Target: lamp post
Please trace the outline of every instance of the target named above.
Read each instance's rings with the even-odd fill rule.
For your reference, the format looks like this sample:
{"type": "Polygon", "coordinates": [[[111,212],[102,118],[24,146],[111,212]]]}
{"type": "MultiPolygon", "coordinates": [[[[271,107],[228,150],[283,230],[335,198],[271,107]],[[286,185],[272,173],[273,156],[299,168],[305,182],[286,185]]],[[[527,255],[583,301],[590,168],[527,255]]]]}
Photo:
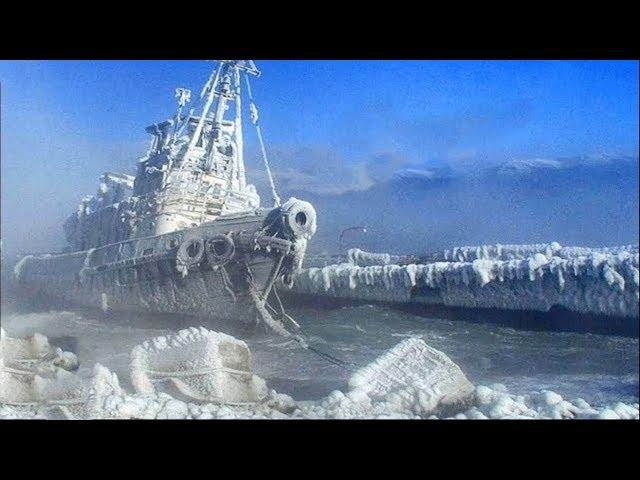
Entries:
{"type": "Polygon", "coordinates": [[[367,233],[367,227],[365,226],[351,226],[353,227],[349,227],[342,230],[339,237],[339,247],[341,252],[343,249],[343,240],[346,233],[352,231],[360,231],[363,233],[367,233]]]}

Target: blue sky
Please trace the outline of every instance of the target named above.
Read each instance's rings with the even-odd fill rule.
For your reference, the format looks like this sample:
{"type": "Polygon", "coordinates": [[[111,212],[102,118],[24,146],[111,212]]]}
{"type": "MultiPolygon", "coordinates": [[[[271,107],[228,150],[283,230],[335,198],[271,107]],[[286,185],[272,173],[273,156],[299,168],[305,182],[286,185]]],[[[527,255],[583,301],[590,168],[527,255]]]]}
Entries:
{"type": "MultiPolygon", "coordinates": [[[[364,165],[368,184],[381,175],[383,179],[397,167],[426,168],[446,166],[469,171],[520,159],[551,159],[567,157],[638,156],[638,61],[256,61],[264,76],[253,83],[267,141],[283,174],[295,179],[315,177],[322,183],[358,183],[358,173],[351,179],[353,166],[364,165]]],[[[40,238],[41,243],[60,236],[59,223],[84,195],[95,192],[97,176],[105,170],[130,170],[136,158],[143,154],[147,139],[143,128],[174,113],[173,89],[181,85],[198,92],[214,64],[200,61],[0,61],[0,80],[2,84],[2,204],[3,238],[40,238]]],[[[255,149],[254,138],[249,136],[248,151],[255,149]]]]}
{"type": "MultiPolygon", "coordinates": [[[[356,155],[398,136],[397,130],[407,129],[400,137],[420,133],[420,126],[438,122],[467,122],[465,138],[456,139],[451,146],[474,149],[496,155],[571,156],[604,150],[630,154],[638,150],[638,61],[257,61],[265,77],[257,81],[256,91],[271,141],[278,143],[347,145],[349,154],[356,155]],[[490,131],[491,139],[481,138],[490,131]]],[[[173,87],[180,84],[198,90],[214,64],[198,61],[129,61],[123,62],[47,61],[43,62],[0,62],[0,73],[4,92],[3,112],[7,120],[23,118],[31,112],[50,113],[65,127],[94,140],[126,141],[145,137],[141,125],[166,116],[171,112],[173,87]]],[[[412,140],[399,139],[419,161],[432,159],[438,154],[443,142],[426,141],[417,134],[412,140]]]]}

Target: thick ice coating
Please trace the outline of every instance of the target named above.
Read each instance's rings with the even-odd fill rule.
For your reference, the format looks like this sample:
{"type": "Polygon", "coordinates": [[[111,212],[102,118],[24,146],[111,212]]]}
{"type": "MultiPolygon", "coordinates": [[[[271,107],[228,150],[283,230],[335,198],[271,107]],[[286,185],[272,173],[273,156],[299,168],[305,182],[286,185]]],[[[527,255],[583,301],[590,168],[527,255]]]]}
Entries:
{"type": "Polygon", "coordinates": [[[336,297],[397,302],[412,302],[472,308],[492,308],[547,311],[554,306],[560,306],[576,312],[626,317],[639,317],[639,259],[638,248],[633,246],[602,249],[563,247],[556,243],[545,245],[499,246],[468,247],[445,253],[444,257],[453,260],[418,264],[399,265],[387,264],[362,267],[347,263],[303,270],[294,276],[293,292],[336,297]]]}
{"type": "Polygon", "coordinates": [[[52,347],[49,343],[47,337],[37,333],[24,339],[14,338],[9,337],[4,330],[0,328],[0,402],[15,405],[36,403],[51,400],[66,400],[77,394],[78,384],[73,380],[75,376],[66,370],[75,370],[79,364],[77,358],[72,352],[64,352],[59,348],[52,347]]]}
{"type": "Polygon", "coordinates": [[[386,401],[393,398],[400,403],[399,408],[421,415],[425,415],[463,405],[473,393],[474,388],[457,365],[450,360],[444,353],[430,347],[421,339],[409,338],[400,343],[370,364],[354,373],[348,381],[352,396],[365,395],[375,402],[386,401]]]}
{"type": "Polygon", "coordinates": [[[267,392],[264,381],[252,373],[250,351],[245,343],[226,334],[210,331],[202,327],[196,328],[192,327],[178,332],[172,335],[157,337],[134,348],[131,354],[131,380],[137,392],[144,393],[165,392],[184,396],[191,400],[222,403],[254,403],[264,398],[267,392]]]}
{"type": "Polygon", "coordinates": [[[583,255],[589,255],[594,253],[611,254],[617,254],[623,252],[638,253],[638,245],[633,245],[610,247],[595,248],[583,247],[563,247],[557,242],[552,242],[548,244],[504,245],[500,244],[475,246],[456,247],[450,250],[446,250],[441,254],[442,258],[436,257],[437,260],[449,261],[468,262],[479,259],[488,260],[510,260],[525,259],[533,256],[538,253],[542,254],[549,258],[554,256],[566,259],[583,255]]]}
{"type": "Polygon", "coordinates": [[[77,369],[78,363],[77,357],[71,352],[64,352],[59,348],[50,346],[47,337],[38,333],[23,339],[9,337],[4,330],[0,328],[0,359],[8,366],[15,365],[13,366],[23,365],[19,368],[27,368],[33,371],[40,369],[51,369],[50,366],[55,366],[69,370],[77,369]]]}
{"type": "Polygon", "coordinates": [[[353,265],[360,266],[386,265],[391,263],[395,263],[394,260],[398,258],[387,253],[376,253],[368,252],[355,248],[348,250],[347,257],[348,262],[353,265]]]}
{"type": "Polygon", "coordinates": [[[620,402],[610,406],[598,407],[593,407],[583,399],[579,398],[569,401],[553,391],[544,390],[525,395],[517,395],[509,393],[503,384],[495,384],[490,387],[480,385],[476,387],[475,392],[473,406],[464,412],[456,414],[453,418],[458,419],[635,419],[639,418],[638,403],[630,405],[620,402]]]}

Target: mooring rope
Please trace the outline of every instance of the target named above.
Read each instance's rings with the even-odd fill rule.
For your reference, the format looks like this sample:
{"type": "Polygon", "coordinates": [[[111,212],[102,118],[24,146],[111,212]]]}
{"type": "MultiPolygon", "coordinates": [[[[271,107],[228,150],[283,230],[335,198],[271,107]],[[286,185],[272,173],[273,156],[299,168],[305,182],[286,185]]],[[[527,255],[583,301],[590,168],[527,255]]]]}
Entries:
{"type": "Polygon", "coordinates": [[[281,202],[276,189],[268,160],[260,126],[258,122],[258,110],[253,98],[249,79],[247,74],[245,77],[250,104],[250,118],[256,129],[257,134],[262,153],[263,159],[271,189],[275,207],[280,207],[281,202]]]}
{"type": "MultiPolygon", "coordinates": [[[[250,271],[248,268],[249,273],[248,278],[250,296],[253,300],[257,310],[264,322],[273,330],[277,333],[286,338],[290,338],[296,341],[303,348],[316,354],[327,361],[348,371],[352,371],[352,365],[342,360],[337,358],[330,354],[310,345],[302,335],[295,335],[290,332],[277,320],[272,317],[265,305],[268,305],[265,299],[261,299],[251,278],[250,271]]],[[[287,315],[282,305],[283,315],[287,315]]],[[[275,311],[270,305],[268,306],[275,311]]],[[[295,325],[298,323],[294,321],[295,325]]]]}

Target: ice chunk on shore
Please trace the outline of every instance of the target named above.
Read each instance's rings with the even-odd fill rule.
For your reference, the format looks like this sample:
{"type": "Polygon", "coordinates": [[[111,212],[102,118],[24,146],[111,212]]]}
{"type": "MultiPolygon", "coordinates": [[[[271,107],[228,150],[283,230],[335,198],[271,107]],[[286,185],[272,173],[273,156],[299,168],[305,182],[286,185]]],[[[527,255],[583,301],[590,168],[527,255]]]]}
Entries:
{"type": "Polygon", "coordinates": [[[408,411],[425,416],[439,411],[458,407],[466,402],[474,391],[474,387],[468,380],[458,366],[443,353],[429,346],[419,338],[409,338],[400,343],[369,365],[355,372],[349,380],[350,391],[348,395],[355,399],[366,395],[372,402],[388,402],[392,399],[396,404],[393,410],[408,411]]]}
{"type": "Polygon", "coordinates": [[[73,353],[52,347],[46,337],[38,333],[26,338],[12,338],[6,335],[5,331],[0,329],[0,418],[103,418],[99,415],[92,415],[87,402],[95,392],[104,392],[104,378],[108,378],[117,385],[117,377],[99,364],[94,367],[93,374],[89,377],[82,376],[68,370],[76,370],[78,366],[78,359],[73,353]]]}
{"type": "Polygon", "coordinates": [[[136,348],[132,354],[132,377],[139,393],[135,398],[112,399],[121,406],[109,411],[124,409],[130,413],[154,411],[156,416],[160,410],[144,405],[150,401],[167,406],[167,393],[175,398],[170,404],[174,415],[180,418],[187,418],[193,410],[205,415],[241,415],[240,410],[232,410],[239,403],[255,402],[255,414],[267,418],[287,416],[306,418],[370,418],[377,417],[414,418],[462,407],[472,396],[474,389],[462,372],[445,354],[429,347],[420,339],[408,339],[402,342],[371,364],[355,372],[349,382],[350,390],[345,394],[336,391],[320,402],[305,402],[297,404],[287,396],[268,391],[260,379],[257,393],[244,385],[244,397],[238,397],[236,385],[232,391],[236,394],[230,397],[227,383],[238,380],[228,376],[206,378],[221,371],[229,352],[220,346],[227,342],[242,348],[242,369],[249,370],[248,358],[249,352],[245,344],[226,335],[201,329],[185,329],[172,337],[159,337],[136,348]],[[191,400],[202,401],[198,410],[188,403],[178,401],[174,391],[162,387],[165,379],[181,380],[183,371],[199,378],[196,383],[185,388],[179,384],[177,390],[191,400]],[[207,401],[203,401],[206,394],[216,403],[226,404],[214,412],[207,401]],[[162,383],[155,383],[160,368],[167,372],[161,375],[162,383]],[[203,387],[210,388],[204,393],[203,387]],[[213,367],[205,370],[206,365],[213,367]]]}
{"type": "Polygon", "coordinates": [[[0,360],[7,366],[19,369],[27,369],[34,372],[40,370],[50,370],[54,367],[59,367],[68,370],[75,370],[78,366],[78,361],[76,356],[70,352],[65,352],[61,349],[50,345],[46,337],[38,333],[23,339],[9,337],[4,330],[0,327],[0,360]]]}
{"type": "Polygon", "coordinates": [[[206,402],[229,403],[250,403],[257,402],[267,394],[264,380],[252,374],[251,355],[246,343],[225,334],[192,327],[167,336],[156,337],[134,348],[131,354],[131,380],[137,392],[144,393],[162,392],[182,395],[191,400],[206,402]]]}
{"type": "Polygon", "coordinates": [[[496,384],[490,387],[480,385],[476,387],[474,405],[469,409],[450,418],[463,419],[602,419],[639,419],[638,404],[630,405],[619,402],[613,406],[593,407],[584,400],[580,398],[569,401],[565,400],[562,396],[554,392],[546,390],[525,395],[510,394],[502,384],[496,384]]]}
{"type": "MultiPolygon", "coordinates": [[[[176,390],[172,396],[152,383],[153,391],[132,394],[122,389],[116,375],[97,363],[88,379],[58,368],[47,376],[35,375],[23,403],[15,401],[24,390],[11,390],[13,402],[0,401],[0,419],[66,418],[71,419],[279,419],[294,418],[313,419],[388,418],[428,418],[485,419],[520,418],[527,419],[550,418],[638,419],[638,404],[629,405],[620,402],[613,405],[592,406],[582,399],[568,401],[555,392],[544,391],[523,395],[510,394],[503,385],[473,387],[459,368],[445,354],[426,345],[422,340],[411,338],[400,343],[370,364],[353,373],[346,393],[335,391],[323,399],[316,401],[297,402],[287,396],[265,388],[265,396],[257,403],[229,404],[184,401],[182,392],[176,390]]],[[[147,347],[168,353],[170,358],[165,361],[141,351],[139,359],[154,360],[154,365],[180,365],[188,370],[206,360],[217,366],[228,352],[221,352],[220,345],[224,342],[239,342],[231,337],[200,329],[188,329],[188,333],[156,338],[146,343],[147,347]],[[190,338],[200,347],[181,349],[190,338]]]]}
{"type": "Polygon", "coordinates": [[[9,337],[4,330],[0,328],[0,402],[15,405],[22,405],[33,404],[53,399],[59,400],[69,398],[70,392],[75,390],[72,380],[75,376],[66,370],[75,370],[78,366],[77,356],[70,352],[64,352],[59,348],[52,347],[49,343],[47,337],[37,333],[24,339],[9,337]]]}

